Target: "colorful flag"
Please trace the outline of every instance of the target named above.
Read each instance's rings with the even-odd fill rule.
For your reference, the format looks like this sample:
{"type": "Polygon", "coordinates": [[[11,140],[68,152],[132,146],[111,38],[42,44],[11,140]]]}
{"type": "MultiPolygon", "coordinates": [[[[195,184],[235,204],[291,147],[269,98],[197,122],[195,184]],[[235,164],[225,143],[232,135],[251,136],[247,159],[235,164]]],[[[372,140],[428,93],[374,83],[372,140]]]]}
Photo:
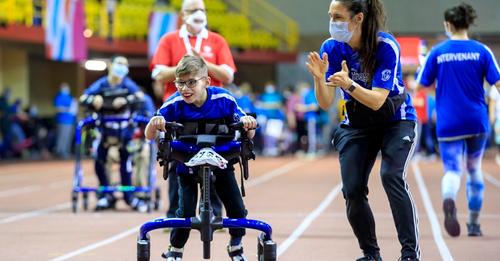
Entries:
{"type": "Polygon", "coordinates": [[[83,34],[85,19],[83,5],[83,0],[47,0],[46,17],[45,41],[46,45],[46,54],[47,58],[58,61],[81,61],[87,59],[87,49],[86,40],[83,34]]]}
{"type": "Polygon", "coordinates": [[[169,12],[153,12],[151,15],[150,20],[148,36],[148,56],[151,57],[153,56],[156,50],[158,44],[162,36],[166,33],[173,31],[177,29],[177,24],[178,18],[177,14],[169,12]]]}

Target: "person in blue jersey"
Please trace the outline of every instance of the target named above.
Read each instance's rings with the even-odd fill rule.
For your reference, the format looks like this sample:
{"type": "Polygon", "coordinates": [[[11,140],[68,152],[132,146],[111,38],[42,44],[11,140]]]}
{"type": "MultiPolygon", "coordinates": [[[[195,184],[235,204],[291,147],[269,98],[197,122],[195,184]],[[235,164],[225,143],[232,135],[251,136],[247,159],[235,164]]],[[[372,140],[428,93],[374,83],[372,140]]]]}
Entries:
{"type": "MultiPolygon", "coordinates": [[[[166,121],[184,123],[186,129],[186,123],[198,122],[203,123],[219,121],[228,124],[242,122],[248,131],[248,137],[252,138],[255,133],[254,129],[257,124],[255,118],[246,115],[237,104],[235,99],[226,89],[210,86],[211,79],[208,75],[207,65],[199,56],[185,55],[178,64],[175,73],[176,77],[175,84],[177,90],[162,106],[146,126],[145,135],[147,139],[154,139],[159,131],[166,131],[165,126],[166,121]]],[[[234,175],[234,168],[230,165],[225,169],[214,169],[215,180],[214,187],[226,210],[229,218],[245,218],[247,214],[239,188],[234,175]]],[[[179,207],[175,215],[180,218],[194,217],[197,203],[197,188],[196,175],[191,174],[188,168],[178,161],[177,172],[179,177],[180,193],[179,207]]],[[[171,231],[169,249],[162,256],[169,261],[177,261],[182,260],[184,246],[188,239],[191,230],[176,228],[171,231]]],[[[245,229],[228,229],[231,237],[228,247],[228,253],[232,261],[240,261],[247,260],[243,254],[242,238],[245,234],[245,229]]]]}
{"type": "MultiPolygon", "coordinates": [[[[118,117],[129,117],[134,112],[131,105],[143,100],[144,95],[134,81],[126,76],[128,73],[128,60],[122,56],[116,56],[112,60],[108,74],[99,79],[86,89],[80,99],[80,103],[100,115],[102,119],[118,117]]],[[[110,181],[105,167],[107,161],[109,148],[112,146],[119,146],[121,186],[132,186],[131,156],[127,149],[128,144],[132,138],[133,130],[128,122],[114,123],[106,122],[100,127],[101,137],[97,149],[97,154],[94,167],[99,181],[100,186],[110,186],[110,181]]],[[[147,206],[144,201],[136,197],[129,191],[123,192],[125,202],[135,210],[142,212],[146,212],[147,206]]],[[[97,202],[96,211],[114,208],[116,199],[112,193],[101,193],[97,202]]]]}
{"type": "Polygon", "coordinates": [[[375,231],[375,221],[368,202],[368,178],[379,152],[381,153],[381,177],[383,186],[389,200],[401,247],[401,260],[419,260],[420,256],[417,212],[406,179],[407,165],[412,156],[416,140],[416,113],[403,84],[400,59],[400,47],[393,36],[383,31],[385,16],[382,3],[378,0],[332,0],[329,9],[331,38],[327,39],[321,46],[320,53],[310,52],[306,65],[314,80],[314,89],[319,106],[326,111],[334,101],[336,88],[340,88],[346,102],[345,119],[334,133],[333,146],[338,150],[343,188],[343,195],[346,201],[347,217],[364,255],[357,260],[382,260],[375,231]]]}
{"type": "Polygon", "coordinates": [[[444,223],[446,231],[453,237],[460,236],[460,226],[457,218],[455,201],[460,185],[461,177],[465,166],[468,173],[466,187],[469,212],[467,227],[469,236],[482,236],[479,221],[479,216],[483,200],[484,186],[481,164],[489,131],[488,113],[483,84],[484,80],[498,88],[500,87],[500,70],[493,54],[489,48],[480,42],[468,39],[468,27],[473,24],[476,17],[475,11],[470,5],[463,3],[444,11],[444,26],[449,39],[437,45],[430,51],[423,68],[417,78],[418,83],[422,86],[432,86],[436,81],[436,100],[437,122],[436,130],[445,173],[442,180],[443,209],[445,216],[444,223]]]}
{"type": "Polygon", "coordinates": [[[66,159],[70,157],[71,151],[71,146],[73,143],[73,138],[75,127],[76,117],[78,106],[76,99],[71,96],[69,85],[66,83],[61,83],[60,90],[55,97],[53,103],[57,111],[56,116],[57,130],[57,134],[55,152],[57,156],[66,159]]]}

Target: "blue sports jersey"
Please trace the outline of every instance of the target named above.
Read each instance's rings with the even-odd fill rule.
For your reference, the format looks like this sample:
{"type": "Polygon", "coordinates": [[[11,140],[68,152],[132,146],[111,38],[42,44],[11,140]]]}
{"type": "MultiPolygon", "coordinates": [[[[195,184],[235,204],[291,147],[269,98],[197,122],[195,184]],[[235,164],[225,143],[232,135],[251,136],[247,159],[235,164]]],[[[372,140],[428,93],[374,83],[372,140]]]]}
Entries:
{"type": "Polygon", "coordinates": [[[235,99],[230,92],[222,88],[211,86],[207,88],[207,99],[204,104],[200,107],[184,102],[182,96],[177,92],[170,96],[167,100],[157,112],[157,115],[160,115],[164,117],[166,121],[173,122],[173,121],[178,122],[202,120],[208,120],[227,119],[233,122],[229,122],[231,123],[239,122],[240,118],[246,115],[244,111],[238,106],[235,99]]]}
{"type": "MultiPolygon", "coordinates": [[[[316,99],[315,94],[313,89],[309,89],[311,90],[308,90],[305,96],[303,101],[306,106],[314,105],[318,106],[317,100],[316,99]]],[[[313,120],[317,120],[318,116],[318,112],[316,111],[308,111],[304,113],[304,118],[306,121],[313,120]]]]}
{"type": "MultiPolygon", "coordinates": [[[[391,34],[384,32],[378,32],[378,44],[376,52],[376,62],[374,74],[371,81],[369,74],[362,71],[359,59],[359,53],[351,48],[347,43],[339,42],[331,38],[327,39],[322,45],[320,51],[320,57],[325,51],[328,55],[329,67],[326,75],[326,79],[335,73],[341,70],[341,64],[344,59],[349,69],[349,75],[351,79],[363,87],[369,89],[373,87],[381,88],[389,90],[389,97],[403,93],[405,87],[403,82],[400,59],[400,46],[391,34]]],[[[416,121],[416,113],[409,94],[406,99],[394,116],[393,120],[407,120],[416,121]]],[[[344,100],[348,101],[353,98],[346,92],[342,89],[344,100]]],[[[348,114],[342,123],[349,125],[348,114]]]]}
{"type": "MultiPolygon", "coordinates": [[[[90,95],[94,95],[102,93],[102,92],[111,87],[107,76],[104,76],[99,79],[90,86],[84,92],[84,94],[90,95]]],[[[133,94],[140,91],[140,89],[134,81],[127,77],[125,77],[122,81],[121,83],[116,86],[112,87],[115,88],[124,88],[128,90],[129,94],[133,94]]]]}
{"type": "MultiPolygon", "coordinates": [[[[222,88],[211,86],[207,88],[207,99],[201,107],[198,107],[193,104],[186,103],[178,91],[169,97],[157,112],[156,115],[160,115],[164,117],[167,122],[190,122],[200,120],[212,120],[225,119],[232,123],[239,122],[240,118],[246,115],[244,111],[238,106],[235,99],[230,92],[222,88]]],[[[192,173],[182,162],[181,164],[177,164],[177,173],[182,174],[192,173]]]]}
{"type": "Polygon", "coordinates": [[[482,133],[488,133],[489,129],[487,106],[485,99],[485,91],[483,87],[484,78],[491,86],[500,80],[500,70],[490,49],[481,43],[473,40],[448,40],[434,47],[429,54],[417,80],[422,86],[431,86],[437,78],[436,88],[437,136],[442,140],[460,138],[482,133]]]}
{"type": "Polygon", "coordinates": [[[55,98],[54,101],[54,106],[59,110],[56,114],[56,122],[59,124],[72,124],[74,123],[76,119],[76,115],[70,111],[71,106],[73,101],[73,97],[68,93],[59,92],[55,98]]]}

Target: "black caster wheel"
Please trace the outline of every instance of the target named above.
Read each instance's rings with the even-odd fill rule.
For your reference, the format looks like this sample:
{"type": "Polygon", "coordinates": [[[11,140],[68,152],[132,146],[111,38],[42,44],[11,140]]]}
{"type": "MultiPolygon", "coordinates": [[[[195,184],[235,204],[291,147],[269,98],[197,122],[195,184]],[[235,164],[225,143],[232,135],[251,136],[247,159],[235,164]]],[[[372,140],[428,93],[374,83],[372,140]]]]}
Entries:
{"type": "Polygon", "coordinates": [[[154,197],[154,210],[157,211],[159,210],[161,196],[161,192],[159,187],[158,186],[155,190],[154,197]]]}
{"type": "Polygon", "coordinates": [[[83,195],[83,208],[86,212],[88,209],[88,192],[84,192],[83,195]]]}
{"type": "Polygon", "coordinates": [[[72,191],[71,196],[72,208],[72,212],[75,213],[77,212],[78,204],[77,206],[78,200],[78,192],[72,191]]]}
{"type": "Polygon", "coordinates": [[[264,241],[264,234],[261,234],[258,239],[258,249],[257,253],[259,261],[275,261],[277,257],[277,246],[275,242],[271,240],[264,241]]]}
{"type": "Polygon", "coordinates": [[[149,234],[147,234],[147,238],[144,240],[142,240],[138,238],[137,243],[137,261],[149,261],[150,259],[150,241],[149,234]]]}

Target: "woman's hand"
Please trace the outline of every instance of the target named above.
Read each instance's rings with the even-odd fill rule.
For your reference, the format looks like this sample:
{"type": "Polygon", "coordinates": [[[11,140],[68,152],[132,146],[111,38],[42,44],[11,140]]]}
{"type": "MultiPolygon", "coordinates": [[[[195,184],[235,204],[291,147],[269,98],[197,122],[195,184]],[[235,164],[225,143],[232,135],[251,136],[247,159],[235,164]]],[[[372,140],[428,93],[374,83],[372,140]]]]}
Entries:
{"type": "Polygon", "coordinates": [[[352,83],[353,81],[350,79],[349,74],[349,70],[348,68],[345,60],[343,60],[342,63],[342,67],[341,71],[337,72],[329,77],[328,80],[333,86],[338,86],[342,88],[343,89],[348,89],[352,83]]]}
{"type": "Polygon", "coordinates": [[[325,53],[323,53],[322,59],[317,52],[310,52],[308,56],[308,62],[306,62],[306,66],[309,72],[317,79],[324,79],[326,73],[328,69],[329,62],[328,61],[328,55],[325,53]]]}

